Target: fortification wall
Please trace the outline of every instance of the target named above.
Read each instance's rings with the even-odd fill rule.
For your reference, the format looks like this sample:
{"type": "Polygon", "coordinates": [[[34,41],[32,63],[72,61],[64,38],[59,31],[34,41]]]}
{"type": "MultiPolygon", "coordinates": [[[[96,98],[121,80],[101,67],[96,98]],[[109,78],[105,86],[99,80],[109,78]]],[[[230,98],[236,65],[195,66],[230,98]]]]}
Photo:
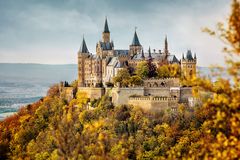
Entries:
{"type": "Polygon", "coordinates": [[[119,88],[117,87],[112,89],[112,102],[117,105],[126,104],[128,104],[128,98],[132,95],[139,95],[144,96],[144,91],[143,87],[135,88],[119,88]]]}
{"type": "Polygon", "coordinates": [[[102,97],[105,93],[105,89],[103,88],[97,88],[83,87],[78,87],[78,92],[85,93],[87,96],[88,97],[91,99],[97,99],[102,97]]]}
{"type": "Polygon", "coordinates": [[[144,88],[144,95],[148,96],[146,95],[159,96],[166,97],[170,97],[170,89],[168,87],[162,88],[146,88],[148,87],[144,88]]]}
{"type": "Polygon", "coordinates": [[[179,78],[164,78],[160,79],[148,79],[144,80],[144,86],[147,87],[156,87],[154,88],[159,87],[176,87],[180,85],[180,81],[179,78]]]}
{"type": "Polygon", "coordinates": [[[178,104],[178,98],[160,97],[144,96],[146,97],[130,97],[127,104],[137,106],[141,108],[146,111],[150,111],[157,112],[168,109],[177,108],[178,104]]]}

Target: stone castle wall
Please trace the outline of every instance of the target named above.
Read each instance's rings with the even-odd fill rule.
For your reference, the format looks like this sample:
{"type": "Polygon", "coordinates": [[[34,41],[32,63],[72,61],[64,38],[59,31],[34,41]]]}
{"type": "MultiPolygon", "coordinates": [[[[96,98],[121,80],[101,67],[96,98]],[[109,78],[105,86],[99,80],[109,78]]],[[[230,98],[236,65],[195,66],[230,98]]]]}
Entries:
{"type": "Polygon", "coordinates": [[[151,87],[143,87],[145,86],[137,87],[128,87],[124,88],[122,87],[106,88],[84,87],[80,87],[79,86],[78,91],[84,93],[91,99],[96,99],[101,98],[103,95],[108,94],[111,98],[112,96],[112,101],[115,105],[119,105],[128,104],[138,106],[146,110],[156,111],[160,111],[164,109],[173,109],[175,110],[178,105],[179,102],[187,104],[188,102],[189,97],[192,97],[192,88],[190,87],[179,87],[179,79],[170,78],[168,79],[152,79],[146,80],[146,83],[150,83],[152,84],[156,83],[161,84],[162,82],[166,82],[164,87],[160,86],[154,87],[151,84],[151,87]]]}
{"type": "Polygon", "coordinates": [[[105,94],[105,90],[104,88],[100,88],[86,87],[78,87],[78,92],[83,93],[85,93],[86,94],[88,98],[92,99],[96,99],[100,98],[105,94]]]}
{"type": "Polygon", "coordinates": [[[162,97],[158,97],[146,96],[144,97],[130,97],[128,101],[128,104],[140,107],[141,108],[146,111],[152,111],[157,112],[168,109],[177,108],[178,104],[178,98],[162,97]]]}
{"type": "Polygon", "coordinates": [[[147,87],[151,88],[152,87],[158,88],[169,87],[176,87],[180,86],[180,82],[179,78],[162,78],[160,79],[148,79],[144,80],[144,86],[147,87]]]}
{"type": "Polygon", "coordinates": [[[125,88],[121,88],[115,87],[117,88],[112,88],[112,102],[117,105],[126,104],[128,104],[128,98],[132,95],[139,95],[144,96],[144,89],[143,87],[125,88]]]}
{"type": "Polygon", "coordinates": [[[160,95],[164,97],[170,97],[170,88],[168,87],[164,87],[166,88],[144,88],[144,95],[147,95],[145,96],[149,95],[156,96],[160,96],[160,95]]]}

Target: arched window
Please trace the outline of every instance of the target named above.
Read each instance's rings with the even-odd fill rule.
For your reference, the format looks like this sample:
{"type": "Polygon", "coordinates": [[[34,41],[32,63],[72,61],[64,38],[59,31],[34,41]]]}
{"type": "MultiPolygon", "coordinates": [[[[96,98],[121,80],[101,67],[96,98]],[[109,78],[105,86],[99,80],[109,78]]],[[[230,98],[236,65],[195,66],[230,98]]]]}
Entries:
{"type": "Polygon", "coordinates": [[[151,87],[151,83],[149,83],[148,82],[147,87],[151,87]]]}

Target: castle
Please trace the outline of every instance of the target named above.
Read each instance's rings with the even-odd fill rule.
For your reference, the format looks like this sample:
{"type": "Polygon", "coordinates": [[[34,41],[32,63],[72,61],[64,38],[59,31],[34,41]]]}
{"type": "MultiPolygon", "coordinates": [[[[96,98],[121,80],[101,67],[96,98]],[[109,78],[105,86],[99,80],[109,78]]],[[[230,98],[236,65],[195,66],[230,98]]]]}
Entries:
{"type": "Polygon", "coordinates": [[[86,43],[84,37],[78,54],[78,90],[87,93],[88,97],[92,99],[99,98],[108,92],[111,92],[112,100],[114,104],[140,104],[147,101],[146,105],[150,104],[154,101],[153,105],[150,105],[149,108],[158,106],[162,107],[164,102],[164,106],[171,106],[171,102],[187,102],[187,97],[191,97],[191,88],[185,88],[181,87],[178,78],[156,79],[144,80],[144,85],[127,88],[123,88],[119,86],[116,86],[110,89],[105,85],[108,83],[113,81],[113,77],[117,75],[118,71],[125,68],[131,68],[134,70],[138,64],[144,61],[151,61],[157,68],[163,65],[176,64],[181,68],[181,73],[183,77],[191,77],[196,75],[196,65],[197,61],[196,54],[193,56],[190,50],[187,51],[186,55],[182,54],[182,59],[178,61],[177,57],[169,52],[167,37],[165,37],[164,49],[156,51],[154,48],[153,52],[150,48],[145,52],[139,40],[136,29],[134,33],[132,43],[130,44],[128,49],[115,49],[114,43],[111,39],[107,18],[106,18],[102,34],[102,38],[96,45],[96,54],[90,53],[86,43]],[[156,102],[159,102],[159,106],[156,102]]]}

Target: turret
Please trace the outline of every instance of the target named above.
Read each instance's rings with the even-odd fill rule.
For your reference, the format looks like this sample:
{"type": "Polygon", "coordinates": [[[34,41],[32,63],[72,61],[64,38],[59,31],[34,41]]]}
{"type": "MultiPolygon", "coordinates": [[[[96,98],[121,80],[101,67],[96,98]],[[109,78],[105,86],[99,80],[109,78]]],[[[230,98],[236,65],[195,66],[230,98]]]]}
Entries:
{"type": "Polygon", "coordinates": [[[189,78],[190,76],[190,78],[194,76],[196,76],[196,65],[197,61],[196,54],[194,56],[194,58],[193,58],[191,50],[188,50],[186,54],[186,56],[185,58],[183,53],[181,63],[181,68],[182,76],[186,78],[189,78]]]}
{"type": "Polygon", "coordinates": [[[138,53],[141,53],[142,48],[142,44],[141,46],[136,30],[136,27],[135,30],[132,42],[130,46],[128,47],[130,48],[129,51],[131,56],[133,56],[138,53]]]}
{"type": "Polygon", "coordinates": [[[89,54],[89,53],[84,37],[83,38],[82,43],[80,47],[80,49],[78,53],[78,83],[79,87],[84,87],[85,85],[85,75],[84,77],[85,71],[84,67],[85,59],[88,58],[89,54]]]}
{"type": "Polygon", "coordinates": [[[85,40],[83,36],[82,44],[81,45],[78,53],[81,55],[82,54],[89,54],[89,53],[85,40]]]}

